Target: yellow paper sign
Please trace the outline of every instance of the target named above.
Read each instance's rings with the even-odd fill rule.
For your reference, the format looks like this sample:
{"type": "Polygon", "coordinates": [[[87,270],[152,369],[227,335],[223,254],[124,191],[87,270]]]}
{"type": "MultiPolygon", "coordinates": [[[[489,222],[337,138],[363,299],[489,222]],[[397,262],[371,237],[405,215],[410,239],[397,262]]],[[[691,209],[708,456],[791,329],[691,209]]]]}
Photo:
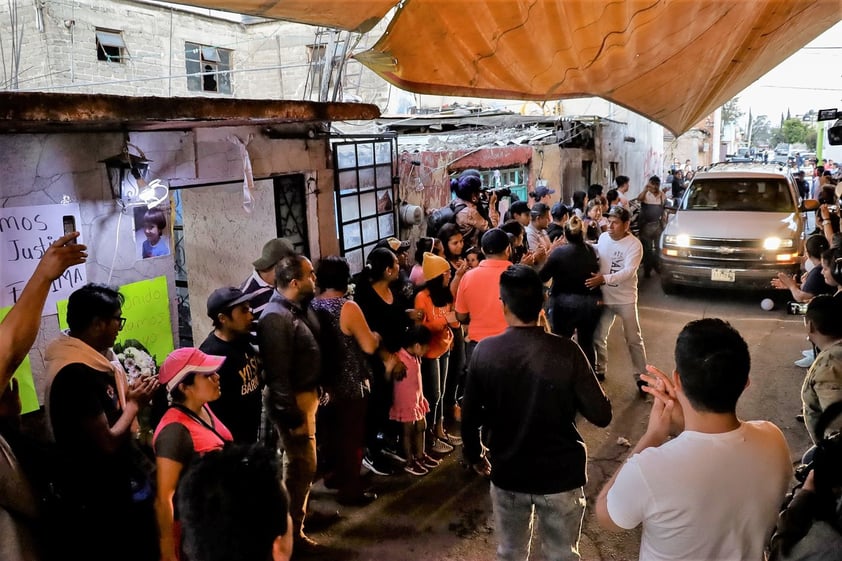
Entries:
{"type": "MultiPolygon", "coordinates": [[[[166,277],[162,276],[156,278],[123,285],[119,289],[125,298],[121,315],[126,318],[126,325],[117,336],[117,344],[130,339],[139,341],[155,358],[157,366],[161,365],[169,353],[173,351],[174,347],[170,317],[170,306],[167,287],[166,277]]],[[[57,302],[60,329],[67,329],[66,317],[67,307],[67,299],[57,302]]]]}
{"type": "MultiPolygon", "coordinates": [[[[21,413],[24,414],[38,410],[40,408],[31,369],[31,362],[28,354],[27,354],[13,376],[17,380],[22,408],[21,413]]],[[[0,323],[12,308],[12,306],[0,308],[0,323]]]]}

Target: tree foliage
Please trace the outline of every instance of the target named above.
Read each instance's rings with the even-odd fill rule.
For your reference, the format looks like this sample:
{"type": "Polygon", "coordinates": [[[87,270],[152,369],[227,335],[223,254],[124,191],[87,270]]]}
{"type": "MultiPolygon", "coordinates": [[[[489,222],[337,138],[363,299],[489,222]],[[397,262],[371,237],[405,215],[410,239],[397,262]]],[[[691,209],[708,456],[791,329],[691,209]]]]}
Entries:
{"type": "Polygon", "coordinates": [[[809,128],[799,119],[795,118],[791,118],[784,121],[781,132],[786,142],[791,144],[796,143],[805,143],[809,128]]]}
{"type": "Polygon", "coordinates": [[[734,98],[725,103],[722,107],[722,122],[725,124],[736,124],[741,116],[745,113],[739,107],[739,97],[734,97],[734,98]]]}
{"type": "Polygon", "coordinates": [[[751,125],[751,140],[753,145],[760,146],[769,145],[772,135],[772,126],[769,118],[765,115],[760,115],[753,118],[751,125]]]}
{"type": "Polygon", "coordinates": [[[814,150],[816,145],[816,135],[813,129],[798,118],[791,118],[783,121],[782,126],[771,129],[770,145],[775,145],[781,143],[793,144],[798,143],[806,143],[811,150],[814,150]]]}

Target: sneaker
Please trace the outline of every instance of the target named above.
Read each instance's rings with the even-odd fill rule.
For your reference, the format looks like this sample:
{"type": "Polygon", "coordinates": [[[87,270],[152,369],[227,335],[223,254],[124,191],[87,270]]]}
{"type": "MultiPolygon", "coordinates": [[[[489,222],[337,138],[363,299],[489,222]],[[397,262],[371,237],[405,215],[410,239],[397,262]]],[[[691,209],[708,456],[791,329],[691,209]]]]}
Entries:
{"type": "Polygon", "coordinates": [[[405,464],[408,460],[406,458],[402,457],[398,451],[389,447],[385,447],[381,449],[381,454],[401,464],[405,464]]]}
{"type": "Polygon", "coordinates": [[[415,460],[407,462],[403,469],[407,473],[417,476],[421,476],[425,475],[429,473],[429,469],[428,469],[415,460]]]}
{"type": "Polygon", "coordinates": [[[813,348],[805,350],[802,351],[802,355],[805,357],[815,357],[815,354],[813,348]]]}
{"type": "Polygon", "coordinates": [[[814,361],[814,357],[810,356],[805,356],[805,357],[794,362],[795,365],[804,368],[808,368],[812,365],[814,361]]]}
{"type": "Polygon", "coordinates": [[[436,454],[448,454],[454,450],[454,447],[438,438],[434,438],[429,448],[429,451],[436,454]]]}
{"type": "Polygon", "coordinates": [[[362,464],[366,469],[375,474],[385,476],[392,475],[394,474],[394,470],[384,462],[382,458],[365,455],[362,461],[362,464]]]}
{"type": "Polygon", "coordinates": [[[442,440],[451,446],[457,446],[462,445],[462,438],[447,432],[445,432],[445,436],[442,440]]]}
{"type": "Polygon", "coordinates": [[[429,470],[430,470],[436,467],[440,464],[440,460],[435,459],[430,456],[425,454],[425,455],[418,459],[418,463],[429,470]]]}

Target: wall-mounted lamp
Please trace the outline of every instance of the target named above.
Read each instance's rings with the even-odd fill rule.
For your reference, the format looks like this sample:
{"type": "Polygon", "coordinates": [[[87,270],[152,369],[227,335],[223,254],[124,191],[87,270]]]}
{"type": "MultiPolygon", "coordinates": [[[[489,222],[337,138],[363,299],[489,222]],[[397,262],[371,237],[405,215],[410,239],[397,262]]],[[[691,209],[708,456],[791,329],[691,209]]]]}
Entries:
{"type": "Polygon", "coordinates": [[[120,154],[101,160],[105,164],[113,199],[124,199],[125,191],[135,189],[135,197],[138,178],[145,180],[148,173],[150,160],[148,160],[140,149],[128,143],[124,143],[123,149],[120,154]],[[135,149],[140,155],[136,155],[129,152],[129,146],[135,149]]]}
{"type": "Polygon", "coordinates": [[[127,205],[146,205],[150,208],[157,206],[167,198],[168,192],[168,186],[159,179],[147,180],[150,161],[138,147],[126,142],[120,154],[102,160],[106,167],[112,196],[127,205]],[[137,151],[139,155],[134,154],[129,151],[129,146],[137,151]]]}

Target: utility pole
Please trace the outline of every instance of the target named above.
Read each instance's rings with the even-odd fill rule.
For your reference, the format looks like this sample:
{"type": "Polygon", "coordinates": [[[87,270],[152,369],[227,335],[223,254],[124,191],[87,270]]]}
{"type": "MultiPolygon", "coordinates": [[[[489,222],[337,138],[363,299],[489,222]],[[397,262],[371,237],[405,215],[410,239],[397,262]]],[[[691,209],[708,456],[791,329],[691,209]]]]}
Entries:
{"type": "Polygon", "coordinates": [[[748,139],[747,146],[749,149],[749,154],[751,149],[752,135],[752,113],[751,108],[749,108],[748,117],[748,139]]]}

